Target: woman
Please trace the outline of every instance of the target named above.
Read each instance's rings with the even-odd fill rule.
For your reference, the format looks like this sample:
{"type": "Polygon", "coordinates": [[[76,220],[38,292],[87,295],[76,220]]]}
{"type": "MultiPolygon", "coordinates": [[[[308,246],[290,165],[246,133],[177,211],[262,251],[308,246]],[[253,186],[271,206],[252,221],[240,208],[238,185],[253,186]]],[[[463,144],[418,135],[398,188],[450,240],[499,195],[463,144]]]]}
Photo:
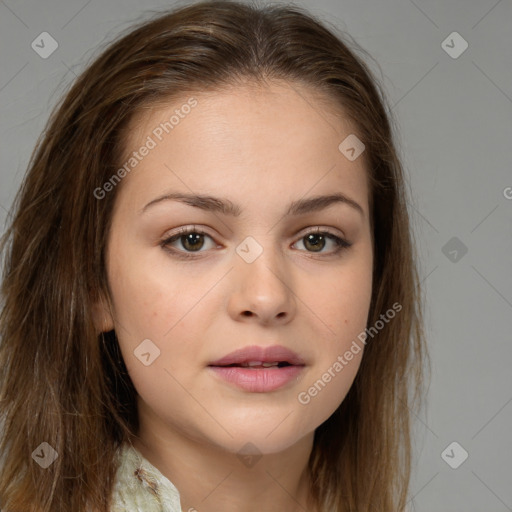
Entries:
{"type": "Polygon", "coordinates": [[[406,205],[405,183],[382,93],[366,66],[341,38],[297,6],[252,7],[239,2],[202,2],[161,15],[137,27],[111,45],[82,73],[50,120],[16,200],[12,222],[3,240],[5,258],[0,356],[3,469],[0,478],[0,505],[4,511],[180,511],[404,511],[407,503],[411,452],[409,411],[420,399],[426,349],[423,332],[419,283],[406,205]]]}

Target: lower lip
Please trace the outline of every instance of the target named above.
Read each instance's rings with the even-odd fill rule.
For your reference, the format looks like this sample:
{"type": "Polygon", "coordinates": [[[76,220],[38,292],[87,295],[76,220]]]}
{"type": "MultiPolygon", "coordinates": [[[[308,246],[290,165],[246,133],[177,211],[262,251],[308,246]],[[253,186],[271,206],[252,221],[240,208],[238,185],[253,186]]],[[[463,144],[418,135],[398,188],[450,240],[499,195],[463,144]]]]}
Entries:
{"type": "Polygon", "coordinates": [[[280,388],[298,377],[304,369],[304,366],[295,366],[292,365],[279,368],[268,368],[254,369],[239,367],[227,367],[211,366],[209,367],[219,376],[226,381],[234,384],[240,388],[250,392],[269,392],[280,388]]]}

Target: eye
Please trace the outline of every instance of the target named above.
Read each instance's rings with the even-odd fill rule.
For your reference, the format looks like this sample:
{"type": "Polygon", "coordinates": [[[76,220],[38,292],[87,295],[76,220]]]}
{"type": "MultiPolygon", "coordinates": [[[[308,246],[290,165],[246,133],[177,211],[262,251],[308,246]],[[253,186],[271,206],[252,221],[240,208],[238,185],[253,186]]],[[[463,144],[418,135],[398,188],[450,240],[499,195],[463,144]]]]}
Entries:
{"type": "Polygon", "coordinates": [[[201,252],[199,251],[204,245],[204,240],[201,238],[205,236],[213,240],[209,235],[200,229],[194,227],[182,228],[174,235],[162,241],[161,246],[180,257],[191,257],[186,254],[187,251],[196,252],[201,252]],[[175,249],[168,247],[177,242],[181,243],[185,251],[175,249]]]}
{"type": "MultiPolygon", "coordinates": [[[[174,256],[185,259],[197,257],[195,253],[200,253],[202,248],[204,248],[204,236],[208,237],[213,241],[212,237],[202,230],[193,226],[189,227],[180,228],[177,233],[163,240],[160,244],[162,248],[169,252],[174,256]],[[183,250],[172,246],[177,243],[181,244],[183,250]]],[[[330,256],[335,255],[348,248],[353,245],[346,240],[328,231],[323,231],[319,228],[309,232],[302,236],[296,244],[301,242],[309,253],[319,253],[323,256],[330,256]],[[334,250],[322,252],[328,241],[333,245],[334,250]]]]}
{"type": "Polygon", "coordinates": [[[301,242],[307,248],[312,248],[307,252],[320,253],[325,247],[328,240],[334,245],[334,251],[326,251],[332,255],[336,255],[344,249],[349,248],[352,244],[346,240],[328,231],[323,231],[318,228],[317,229],[308,233],[301,237],[297,243],[301,242]]]}

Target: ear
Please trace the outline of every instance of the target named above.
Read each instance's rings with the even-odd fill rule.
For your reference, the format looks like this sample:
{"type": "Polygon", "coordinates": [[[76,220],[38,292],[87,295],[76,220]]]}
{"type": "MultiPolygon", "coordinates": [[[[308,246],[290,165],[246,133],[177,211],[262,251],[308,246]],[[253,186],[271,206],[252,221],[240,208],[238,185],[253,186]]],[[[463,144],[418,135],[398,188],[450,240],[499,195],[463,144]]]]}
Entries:
{"type": "Polygon", "coordinates": [[[112,313],[111,312],[110,304],[102,298],[101,298],[93,303],[92,308],[93,319],[94,325],[98,335],[104,332],[108,332],[114,329],[115,327],[112,313]]]}

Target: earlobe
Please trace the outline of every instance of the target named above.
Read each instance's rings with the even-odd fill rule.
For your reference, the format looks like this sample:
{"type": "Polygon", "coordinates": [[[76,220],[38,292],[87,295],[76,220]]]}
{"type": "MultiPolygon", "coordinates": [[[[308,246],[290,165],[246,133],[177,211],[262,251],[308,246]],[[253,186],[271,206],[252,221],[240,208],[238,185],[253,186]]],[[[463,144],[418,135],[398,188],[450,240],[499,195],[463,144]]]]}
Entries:
{"type": "Polygon", "coordinates": [[[106,305],[104,301],[100,300],[100,301],[93,303],[92,309],[94,325],[98,335],[104,332],[108,332],[115,329],[113,318],[109,308],[106,305]]]}

